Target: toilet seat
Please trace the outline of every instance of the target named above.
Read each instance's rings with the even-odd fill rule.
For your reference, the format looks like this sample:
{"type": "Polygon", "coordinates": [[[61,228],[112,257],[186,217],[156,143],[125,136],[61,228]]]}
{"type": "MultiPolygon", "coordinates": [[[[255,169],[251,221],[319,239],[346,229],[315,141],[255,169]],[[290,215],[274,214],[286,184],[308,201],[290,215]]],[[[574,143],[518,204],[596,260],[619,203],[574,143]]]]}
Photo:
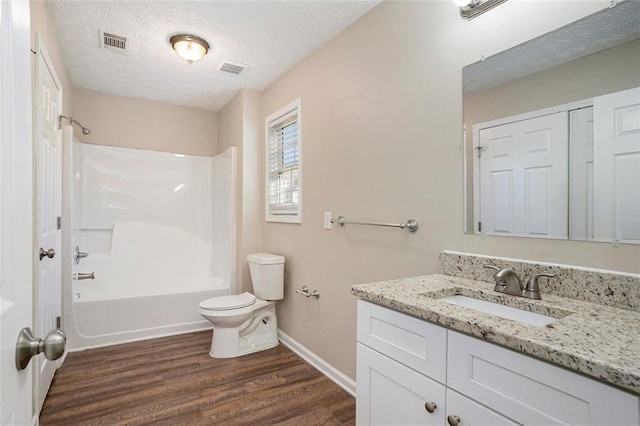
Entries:
{"type": "Polygon", "coordinates": [[[256,297],[250,293],[246,292],[238,295],[231,295],[216,297],[205,300],[199,304],[199,307],[204,310],[211,311],[221,311],[237,309],[252,305],[256,303],[256,297]]]}

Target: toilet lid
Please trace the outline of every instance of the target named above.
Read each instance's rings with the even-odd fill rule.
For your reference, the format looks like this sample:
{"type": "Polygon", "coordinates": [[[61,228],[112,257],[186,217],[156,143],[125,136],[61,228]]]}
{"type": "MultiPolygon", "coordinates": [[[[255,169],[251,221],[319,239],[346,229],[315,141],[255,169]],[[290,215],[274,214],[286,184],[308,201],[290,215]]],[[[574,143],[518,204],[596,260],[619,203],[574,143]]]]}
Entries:
{"type": "Polygon", "coordinates": [[[255,303],[255,296],[250,293],[246,292],[241,294],[216,297],[208,299],[200,303],[200,308],[215,311],[235,309],[249,306],[255,303]]]}

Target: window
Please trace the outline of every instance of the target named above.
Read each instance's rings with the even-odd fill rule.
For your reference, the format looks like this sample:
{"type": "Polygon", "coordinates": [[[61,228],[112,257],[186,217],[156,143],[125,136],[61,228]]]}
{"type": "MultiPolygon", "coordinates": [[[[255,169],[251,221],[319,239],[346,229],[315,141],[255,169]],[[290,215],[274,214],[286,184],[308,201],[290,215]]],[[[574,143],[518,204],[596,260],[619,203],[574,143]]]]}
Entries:
{"type": "Polygon", "coordinates": [[[301,113],[301,100],[299,99],[266,118],[266,220],[272,222],[282,222],[301,223],[301,152],[302,136],[301,113]]]}

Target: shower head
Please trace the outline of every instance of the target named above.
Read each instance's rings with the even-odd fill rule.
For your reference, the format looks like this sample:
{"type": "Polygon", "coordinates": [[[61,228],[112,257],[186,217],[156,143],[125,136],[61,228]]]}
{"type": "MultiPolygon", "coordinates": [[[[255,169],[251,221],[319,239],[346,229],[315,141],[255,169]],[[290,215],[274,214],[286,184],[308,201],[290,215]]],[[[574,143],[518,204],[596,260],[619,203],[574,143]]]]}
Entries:
{"type": "Polygon", "coordinates": [[[83,135],[87,135],[91,133],[90,129],[82,125],[81,123],[74,119],[70,116],[68,117],[60,114],[59,119],[59,128],[61,125],[61,121],[63,118],[68,119],[70,124],[77,124],[81,129],[83,135]]]}

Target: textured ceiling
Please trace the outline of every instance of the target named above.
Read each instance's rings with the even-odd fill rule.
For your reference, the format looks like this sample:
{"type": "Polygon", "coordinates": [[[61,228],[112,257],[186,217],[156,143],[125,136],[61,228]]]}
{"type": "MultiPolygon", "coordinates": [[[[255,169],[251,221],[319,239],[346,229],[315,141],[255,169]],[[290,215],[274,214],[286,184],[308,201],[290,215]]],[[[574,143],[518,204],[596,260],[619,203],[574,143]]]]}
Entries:
{"type": "Polygon", "coordinates": [[[640,0],[627,0],[612,8],[608,8],[522,44],[490,57],[483,61],[472,64],[463,69],[463,81],[465,92],[471,92],[486,89],[580,58],[635,39],[640,38],[640,0]]]}
{"type": "Polygon", "coordinates": [[[184,105],[216,111],[222,108],[240,89],[263,90],[310,54],[322,46],[378,4],[381,0],[353,1],[294,1],[290,0],[268,1],[209,0],[151,1],[124,0],[108,1],[82,0],[52,0],[47,3],[56,28],[66,64],[75,87],[121,95],[184,105]],[[202,61],[190,65],[175,54],[168,41],[171,36],[180,33],[190,33],[206,39],[212,48],[202,61]],[[127,54],[102,48],[100,44],[100,29],[127,37],[127,54]],[[249,65],[239,76],[217,71],[218,64],[223,60],[249,65]]]}

